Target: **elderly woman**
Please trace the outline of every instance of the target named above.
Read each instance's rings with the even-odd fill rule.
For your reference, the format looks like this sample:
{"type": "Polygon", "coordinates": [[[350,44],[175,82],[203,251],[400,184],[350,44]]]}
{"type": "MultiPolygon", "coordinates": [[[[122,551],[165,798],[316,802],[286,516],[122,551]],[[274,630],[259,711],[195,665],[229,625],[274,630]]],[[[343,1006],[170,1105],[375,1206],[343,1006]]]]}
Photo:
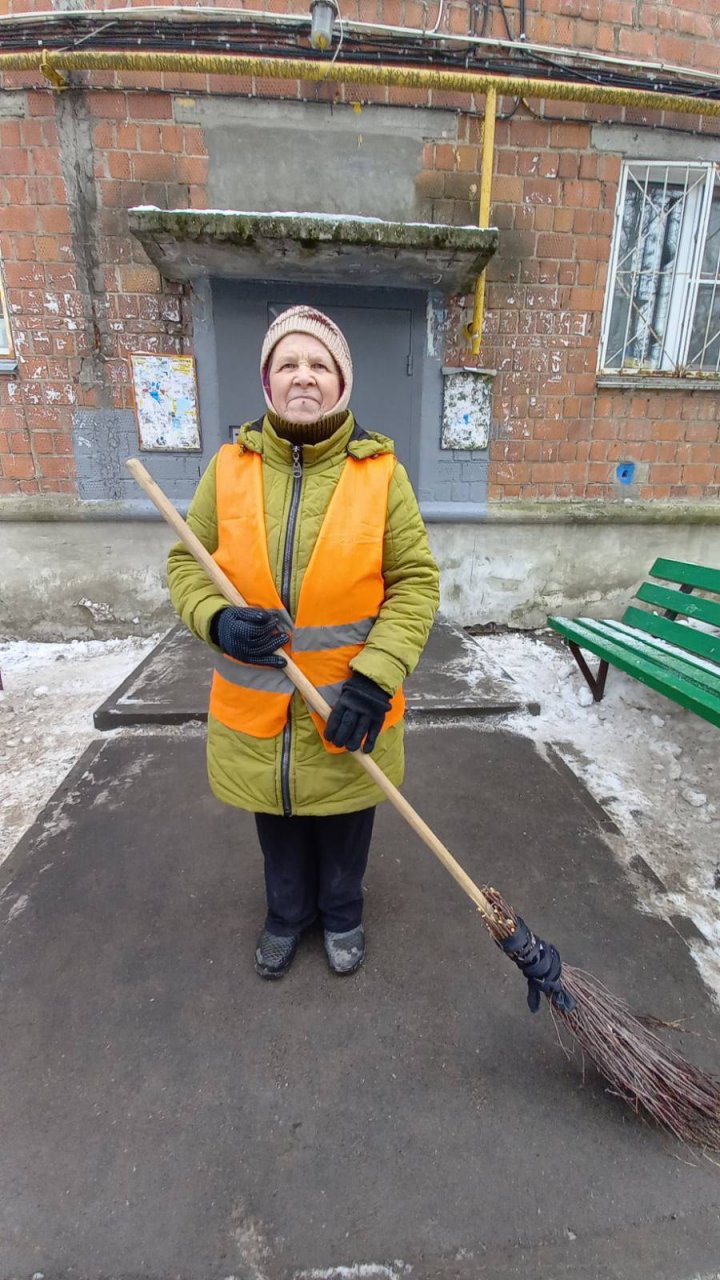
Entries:
{"type": "Polygon", "coordinates": [[[268,412],[263,419],[243,426],[236,443],[222,446],[200,481],[188,514],[188,522],[251,607],[232,608],[181,543],[169,552],[168,577],[172,601],[182,620],[216,655],[208,718],[208,767],[211,789],[220,800],[253,812],[264,860],[268,914],[255,950],[255,969],[264,978],[278,978],[289,968],[302,933],[317,920],[322,924],[328,964],[336,974],[353,973],[365,954],[362,881],[367,864],[376,804],[385,797],[347,753],[363,746],[396,785],[403,779],[403,679],[416,667],[438,605],[438,574],[411,486],[388,437],[361,429],[349,409],[353,377],[350,351],[340,329],[322,312],[301,305],[283,312],[269,327],[261,351],[261,376],[268,412]],[[327,724],[309,710],[284,673],[284,647],[334,708],[327,724]]]}

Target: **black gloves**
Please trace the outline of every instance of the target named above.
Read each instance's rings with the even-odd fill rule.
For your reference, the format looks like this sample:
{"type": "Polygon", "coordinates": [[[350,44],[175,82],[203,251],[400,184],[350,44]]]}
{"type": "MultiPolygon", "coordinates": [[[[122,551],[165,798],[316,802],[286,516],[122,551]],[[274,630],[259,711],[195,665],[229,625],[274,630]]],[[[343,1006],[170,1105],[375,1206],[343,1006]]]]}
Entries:
{"type": "Polygon", "coordinates": [[[364,741],[363,749],[366,754],[372,752],[391,703],[391,697],[372,680],[358,673],[354,672],[344,684],[340,696],[327,722],[325,733],[326,740],[337,747],[344,747],[351,751],[357,750],[364,741]]]}
{"type": "Polygon", "coordinates": [[[281,629],[281,625],[276,613],[264,609],[245,607],[228,607],[219,611],[212,619],[210,626],[210,637],[215,644],[231,657],[250,664],[278,667],[286,666],[286,658],[273,652],[289,642],[289,634],[281,629]]]}
{"type": "Polygon", "coordinates": [[[562,986],[562,969],[560,955],[555,947],[534,935],[522,918],[517,916],[515,932],[508,938],[498,944],[516,963],[528,982],[527,1002],[532,1013],[538,1012],[542,994],[548,995],[555,1007],[570,1013],[575,1007],[575,1000],[562,986]]]}

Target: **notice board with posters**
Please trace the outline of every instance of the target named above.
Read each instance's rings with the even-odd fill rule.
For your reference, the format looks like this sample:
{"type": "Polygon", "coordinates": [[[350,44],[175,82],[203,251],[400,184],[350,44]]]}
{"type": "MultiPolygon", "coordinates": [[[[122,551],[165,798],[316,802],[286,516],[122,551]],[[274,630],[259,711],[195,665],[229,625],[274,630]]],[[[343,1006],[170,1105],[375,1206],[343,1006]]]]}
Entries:
{"type": "Polygon", "coordinates": [[[134,399],[140,450],[149,451],[200,451],[201,443],[195,361],[193,356],[150,354],[133,354],[130,358],[134,399]]]}

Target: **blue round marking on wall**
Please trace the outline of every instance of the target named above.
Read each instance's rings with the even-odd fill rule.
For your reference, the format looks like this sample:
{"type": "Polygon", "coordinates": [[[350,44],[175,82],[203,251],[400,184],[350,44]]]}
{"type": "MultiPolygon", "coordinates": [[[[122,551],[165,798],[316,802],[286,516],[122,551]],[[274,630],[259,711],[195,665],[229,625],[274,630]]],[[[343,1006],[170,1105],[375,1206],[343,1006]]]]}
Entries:
{"type": "Polygon", "coordinates": [[[635,463],[631,462],[620,462],[616,469],[616,477],[619,483],[625,485],[632,483],[635,475],[635,463]]]}

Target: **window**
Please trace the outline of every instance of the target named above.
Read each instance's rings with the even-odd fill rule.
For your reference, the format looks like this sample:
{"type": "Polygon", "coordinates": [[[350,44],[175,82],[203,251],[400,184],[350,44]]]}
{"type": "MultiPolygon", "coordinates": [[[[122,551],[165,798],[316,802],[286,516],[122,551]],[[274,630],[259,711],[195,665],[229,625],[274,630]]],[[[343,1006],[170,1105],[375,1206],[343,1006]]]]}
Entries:
{"type": "Polygon", "coordinates": [[[0,372],[3,366],[15,368],[15,354],[10,325],[3,279],[0,272],[0,372]]]}
{"type": "Polygon", "coordinates": [[[614,238],[600,352],[600,373],[720,377],[720,166],[712,164],[681,165],[658,162],[624,164],[616,213],[614,238]]]}

